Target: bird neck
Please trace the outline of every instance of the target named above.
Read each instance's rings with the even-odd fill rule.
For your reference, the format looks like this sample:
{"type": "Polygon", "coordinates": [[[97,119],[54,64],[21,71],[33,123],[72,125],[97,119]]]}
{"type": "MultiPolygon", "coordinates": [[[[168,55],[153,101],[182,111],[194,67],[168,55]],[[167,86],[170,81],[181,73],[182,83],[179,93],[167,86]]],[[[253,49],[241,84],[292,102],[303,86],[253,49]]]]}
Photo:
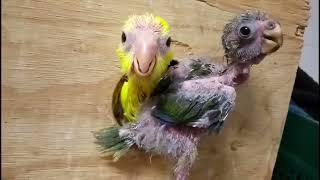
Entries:
{"type": "Polygon", "coordinates": [[[134,121],[137,113],[142,102],[144,102],[151,94],[155,86],[153,83],[150,83],[150,80],[146,80],[141,78],[135,77],[129,77],[127,82],[123,85],[121,92],[121,102],[124,113],[124,114],[129,121],[134,121]]]}
{"type": "Polygon", "coordinates": [[[221,78],[222,78],[222,83],[230,86],[234,86],[239,85],[243,83],[248,79],[250,72],[251,64],[249,63],[240,63],[236,62],[234,63],[230,63],[232,64],[228,65],[227,69],[221,78]]]}
{"type": "Polygon", "coordinates": [[[165,57],[158,57],[161,59],[157,59],[157,63],[158,62],[154,68],[153,72],[150,76],[146,77],[140,77],[133,73],[129,73],[128,76],[128,81],[124,83],[124,84],[121,91],[121,102],[123,110],[125,115],[129,121],[135,121],[135,117],[141,105],[146,99],[150,97],[153,91],[168,68],[173,56],[171,52],[168,52],[165,57]]]}

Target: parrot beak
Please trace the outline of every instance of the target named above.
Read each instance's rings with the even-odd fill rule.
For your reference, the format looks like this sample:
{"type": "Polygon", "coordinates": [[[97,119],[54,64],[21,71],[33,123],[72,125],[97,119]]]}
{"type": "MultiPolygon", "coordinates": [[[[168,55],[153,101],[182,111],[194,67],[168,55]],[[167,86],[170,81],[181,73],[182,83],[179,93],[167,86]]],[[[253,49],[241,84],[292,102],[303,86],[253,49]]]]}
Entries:
{"type": "Polygon", "coordinates": [[[153,34],[145,32],[145,35],[141,38],[136,40],[136,49],[134,54],[133,69],[139,76],[147,76],[151,75],[156,63],[156,59],[158,48],[158,43],[153,34]]]}
{"type": "Polygon", "coordinates": [[[276,51],[282,46],[283,40],[283,36],[280,24],[274,21],[270,20],[263,22],[264,29],[263,34],[262,51],[261,49],[262,54],[268,54],[272,53],[276,51]]]}

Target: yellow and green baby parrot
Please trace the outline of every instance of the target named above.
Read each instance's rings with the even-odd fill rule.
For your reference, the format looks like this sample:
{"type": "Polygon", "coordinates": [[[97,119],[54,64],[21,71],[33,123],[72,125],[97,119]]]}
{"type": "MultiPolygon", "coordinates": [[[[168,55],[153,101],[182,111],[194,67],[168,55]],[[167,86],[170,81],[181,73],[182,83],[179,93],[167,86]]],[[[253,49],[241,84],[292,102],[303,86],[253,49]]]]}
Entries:
{"type": "Polygon", "coordinates": [[[173,55],[170,49],[171,39],[169,35],[170,29],[169,24],[162,18],[148,13],[140,16],[135,15],[131,16],[124,24],[121,37],[121,42],[116,52],[121,64],[121,69],[124,74],[118,83],[114,91],[113,96],[112,105],[113,113],[118,123],[121,125],[123,121],[128,122],[134,122],[141,103],[149,97],[166,71],[172,59],[173,55]]]}

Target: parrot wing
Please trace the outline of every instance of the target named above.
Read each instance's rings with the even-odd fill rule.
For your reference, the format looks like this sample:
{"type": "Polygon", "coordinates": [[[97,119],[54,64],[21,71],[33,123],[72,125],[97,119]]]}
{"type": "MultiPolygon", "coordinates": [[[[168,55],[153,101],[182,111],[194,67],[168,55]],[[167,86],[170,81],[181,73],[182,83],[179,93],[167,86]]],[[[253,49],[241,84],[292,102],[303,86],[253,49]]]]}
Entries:
{"type": "Polygon", "coordinates": [[[128,81],[128,77],[125,75],[123,75],[118,82],[114,90],[112,98],[112,106],[113,114],[116,120],[119,125],[122,125],[122,121],[124,121],[125,117],[123,113],[123,109],[122,107],[120,98],[121,92],[122,87],[124,83],[128,81]]]}
{"type": "Polygon", "coordinates": [[[233,107],[236,95],[235,91],[233,87],[224,85],[218,82],[214,82],[217,84],[206,85],[203,83],[199,83],[199,80],[189,80],[191,81],[186,81],[176,84],[172,84],[167,90],[167,91],[159,96],[155,106],[153,108],[151,114],[157,118],[161,121],[169,124],[178,125],[184,125],[193,127],[204,128],[208,128],[216,132],[219,132],[223,126],[224,121],[233,107]],[[198,88],[191,89],[187,90],[182,88],[186,83],[196,84],[198,88]]]}
{"type": "Polygon", "coordinates": [[[199,56],[201,57],[194,57],[191,59],[190,60],[188,65],[190,69],[187,76],[186,77],[187,80],[200,78],[208,76],[216,76],[221,75],[222,71],[225,69],[224,67],[220,65],[216,65],[211,62],[212,60],[211,58],[207,57],[203,57],[199,56]]]}
{"type": "Polygon", "coordinates": [[[204,56],[193,56],[195,57],[190,57],[183,59],[179,61],[175,60],[172,60],[168,68],[168,70],[164,77],[161,79],[154,91],[152,95],[154,96],[162,93],[174,82],[179,82],[187,80],[202,78],[209,76],[218,76],[222,74],[226,69],[223,65],[216,65],[212,63],[212,58],[204,56]]]}

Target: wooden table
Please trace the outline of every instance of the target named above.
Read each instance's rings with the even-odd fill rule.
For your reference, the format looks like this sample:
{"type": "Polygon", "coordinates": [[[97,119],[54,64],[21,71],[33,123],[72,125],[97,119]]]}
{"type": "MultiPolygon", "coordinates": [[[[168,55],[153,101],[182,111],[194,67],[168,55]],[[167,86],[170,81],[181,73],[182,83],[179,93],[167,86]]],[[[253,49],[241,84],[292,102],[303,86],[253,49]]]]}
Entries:
{"type": "Polygon", "coordinates": [[[302,36],[308,19],[309,3],[304,0],[207,0],[181,0],[143,1],[139,0],[125,1],[116,1],[88,0],[84,1],[66,0],[2,0],[2,22],[1,27],[2,61],[2,102],[1,124],[2,132],[2,179],[8,180],[15,179],[56,179],[60,180],[105,179],[172,179],[171,163],[157,156],[150,157],[140,152],[133,152],[115,164],[108,158],[103,157],[97,150],[92,132],[115,123],[111,114],[111,93],[120,76],[119,65],[115,52],[121,37],[121,26],[129,15],[151,12],[161,16],[171,24],[175,55],[179,58],[191,54],[202,54],[218,57],[216,61],[221,61],[223,53],[220,39],[223,27],[232,17],[246,9],[258,8],[264,10],[281,22],[285,34],[283,47],[276,53],[254,68],[248,82],[239,88],[236,108],[229,119],[222,134],[206,138],[200,146],[199,158],[193,169],[190,179],[241,180],[251,180],[270,179],[274,165],[280,141],[303,42],[302,36]]]}

